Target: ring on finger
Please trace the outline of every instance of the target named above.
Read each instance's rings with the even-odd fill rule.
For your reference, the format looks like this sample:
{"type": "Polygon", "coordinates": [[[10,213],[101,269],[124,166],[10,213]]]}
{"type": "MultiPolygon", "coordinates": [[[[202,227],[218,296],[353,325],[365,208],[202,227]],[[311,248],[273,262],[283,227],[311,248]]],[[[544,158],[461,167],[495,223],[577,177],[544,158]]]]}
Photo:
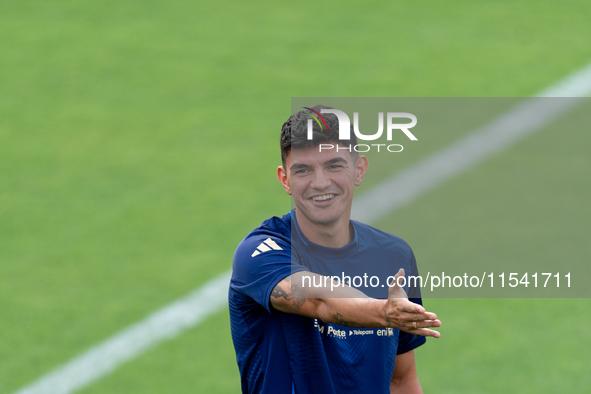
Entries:
{"type": "Polygon", "coordinates": [[[413,326],[416,330],[417,326],[417,322],[415,321],[413,321],[413,326]]]}

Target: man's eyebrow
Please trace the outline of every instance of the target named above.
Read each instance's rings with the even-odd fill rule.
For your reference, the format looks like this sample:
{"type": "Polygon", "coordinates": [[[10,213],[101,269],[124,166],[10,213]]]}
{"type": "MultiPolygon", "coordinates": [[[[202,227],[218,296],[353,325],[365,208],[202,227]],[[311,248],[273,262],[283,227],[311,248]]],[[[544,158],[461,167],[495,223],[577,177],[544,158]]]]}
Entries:
{"type": "Polygon", "coordinates": [[[337,163],[347,163],[347,160],[341,157],[337,157],[335,158],[334,158],[325,162],[324,165],[329,165],[337,163]]]}
{"type": "Polygon", "coordinates": [[[310,165],[298,163],[295,163],[290,166],[291,171],[292,170],[294,169],[305,168],[309,168],[310,166],[310,165]]]}
{"type": "MultiPolygon", "coordinates": [[[[337,157],[324,162],[324,166],[338,163],[348,163],[347,160],[341,157],[337,157]]],[[[295,163],[290,166],[290,170],[305,168],[309,168],[312,167],[311,165],[302,163],[295,163]]]]}

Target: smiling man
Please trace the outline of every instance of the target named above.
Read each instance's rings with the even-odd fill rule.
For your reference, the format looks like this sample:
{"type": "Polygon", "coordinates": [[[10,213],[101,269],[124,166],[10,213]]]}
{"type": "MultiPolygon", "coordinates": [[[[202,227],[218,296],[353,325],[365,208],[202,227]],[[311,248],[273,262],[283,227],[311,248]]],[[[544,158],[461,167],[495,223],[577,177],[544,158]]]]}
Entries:
{"type": "Polygon", "coordinates": [[[244,393],[412,393],[422,393],[415,366],[414,349],[425,342],[425,336],[439,337],[439,333],[430,329],[441,325],[435,314],[424,311],[417,288],[410,288],[400,281],[406,272],[418,276],[414,254],[406,242],[399,238],[350,219],[354,188],[362,183],[368,167],[367,158],[354,152],[356,141],[353,132],[351,140],[339,140],[338,121],[335,115],[325,115],[326,127],[314,126],[312,139],[308,140],[307,125],[311,115],[327,107],[318,106],[293,114],[282,127],[281,140],[282,165],[277,170],[277,177],[287,194],[292,196],[295,208],[282,217],[273,217],[265,221],[242,241],[236,250],[229,292],[229,302],[232,334],[244,393]],[[332,144],[334,149],[319,149],[319,144],[332,144]],[[413,291],[411,301],[407,296],[407,291],[413,291]],[[363,284],[354,282],[363,278],[363,284]]]}

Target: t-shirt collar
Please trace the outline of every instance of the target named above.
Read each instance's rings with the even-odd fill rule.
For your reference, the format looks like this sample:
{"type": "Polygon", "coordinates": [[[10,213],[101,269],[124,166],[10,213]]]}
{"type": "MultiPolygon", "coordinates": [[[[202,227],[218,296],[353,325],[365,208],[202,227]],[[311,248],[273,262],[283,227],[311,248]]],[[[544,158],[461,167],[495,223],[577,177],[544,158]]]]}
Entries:
{"type": "Polygon", "coordinates": [[[322,257],[333,259],[337,259],[345,257],[356,251],[358,247],[358,232],[353,221],[348,221],[352,226],[354,234],[353,240],[348,244],[340,248],[331,248],[316,244],[308,240],[304,234],[301,231],[298,225],[294,208],[289,212],[292,220],[292,243],[294,242],[301,243],[307,251],[322,255],[322,257]]]}

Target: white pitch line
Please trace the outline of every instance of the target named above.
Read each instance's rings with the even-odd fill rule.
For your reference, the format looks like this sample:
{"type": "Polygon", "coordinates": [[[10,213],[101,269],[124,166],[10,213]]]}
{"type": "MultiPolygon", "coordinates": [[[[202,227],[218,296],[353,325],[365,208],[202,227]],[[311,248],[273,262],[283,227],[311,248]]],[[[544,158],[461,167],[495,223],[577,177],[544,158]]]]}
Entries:
{"type": "Polygon", "coordinates": [[[71,393],[87,385],[114,370],[122,364],[137,357],[148,349],[167,339],[174,338],[182,332],[196,325],[209,316],[227,305],[227,291],[231,273],[227,271],[181,299],[150,315],[145,319],[127,328],[77,357],[31,384],[19,390],[17,394],[62,394],[71,393]]]}
{"type": "Polygon", "coordinates": [[[558,83],[547,88],[537,94],[536,97],[585,97],[591,94],[591,64],[590,64],[570,75],[558,83]]]}
{"type": "Polygon", "coordinates": [[[467,135],[448,147],[434,154],[415,165],[387,179],[355,199],[351,216],[359,221],[373,223],[388,213],[409,203],[418,197],[453,177],[462,173],[512,145],[539,129],[586,99],[580,97],[591,94],[591,63],[556,84],[549,87],[540,92],[533,98],[529,99],[485,126],[467,135]],[[549,97],[561,97],[554,100],[549,97]]]}
{"type": "Polygon", "coordinates": [[[460,139],[450,146],[426,158],[417,164],[387,179],[355,199],[352,211],[352,217],[363,222],[375,222],[393,210],[404,206],[430,190],[482,162],[519,141],[587,99],[572,97],[568,98],[530,98],[509,112],[502,115],[492,122],[460,139]]]}
{"type": "MultiPolygon", "coordinates": [[[[545,100],[530,99],[492,123],[463,138],[459,141],[388,180],[360,196],[354,208],[355,218],[364,222],[373,222],[382,215],[409,202],[442,182],[464,171],[516,142],[579,103],[581,99],[553,100],[554,105],[544,104],[545,100]]],[[[29,385],[19,390],[13,394],[68,394],[86,386],[114,370],[122,364],[133,359],[164,340],[174,338],[182,332],[195,326],[227,304],[227,291],[231,272],[225,272],[183,298],[167,306],[100,343],[29,385]]],[[[537,97],[572,97],[588,95],[591,91],[591,64],[541,92],[537,97]]]]}

